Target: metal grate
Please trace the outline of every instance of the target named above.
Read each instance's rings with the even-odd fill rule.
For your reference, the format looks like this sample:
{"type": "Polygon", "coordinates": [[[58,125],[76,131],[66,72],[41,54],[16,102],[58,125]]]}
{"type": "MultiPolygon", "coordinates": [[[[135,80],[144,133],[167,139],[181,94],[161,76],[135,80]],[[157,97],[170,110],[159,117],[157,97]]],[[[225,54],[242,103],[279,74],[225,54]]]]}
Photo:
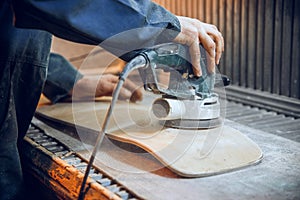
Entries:
{"type": "MultiPolygon", "coordinates": [[[[82,159],[74,152],[69,149],[69,148],[59,141],[51,136],[47,135],[44,130],[43,130],[36,125],[32,123],[27,132],[26,137],[29,138],[37,144],[44,148],[48,151],[52,153],[68,164],[73,166],[76,169],[84,173],[87,165],[87,162],[82,159]]],[[[122,199],[126,200],[130,200],[137,199],[137,197],[126,189],[124,186],[112,179],[108,176],[102,171],[97,170],[94,168],[92,168],[89,176],[102,186],[106,188],[110,191],[114,193],[122,199]]]]}
{"type": "Polygon", "coordinates": [[[292,117],[288,117],[284,115],[258,108],[229,101],[226,107],[226,118],[253,128],[261,130],[272,134],[281,136],[285,138],[300,142],[300,118],[297,119],[292,117]]]}

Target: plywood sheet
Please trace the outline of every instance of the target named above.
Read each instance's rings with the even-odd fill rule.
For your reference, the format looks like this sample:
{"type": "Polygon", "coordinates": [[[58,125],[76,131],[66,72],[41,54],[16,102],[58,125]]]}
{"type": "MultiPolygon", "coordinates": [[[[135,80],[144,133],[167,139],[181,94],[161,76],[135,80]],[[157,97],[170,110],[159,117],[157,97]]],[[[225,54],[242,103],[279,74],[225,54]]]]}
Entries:
{"type": "MultiPolygon", "coordinates": [[[[262,153],[260,148],[250,139],[235,129],[225,125],[218,128],[203,130],[185,130],[165,128],[152,116],[151,112],[145,105],[137,104],[124,103],[118,103],[115,109],[107,131],[107,136],[111,139],[133,144],[138,146],[150,153],[165,166],[181,176],[188,177],[199,177],[212,175],[227,172],[254,164],[258,162],[262,159],[262,153]]],[[[80,128],[79,135],[84,143],[89,139],[94,138],[101,128],[106,111],[109,105],[108,100],[103,102],[71,103],[62,103],[54,105],[41,107],[37,111],[40,116],[44,117],[66,126],[75,125],[80,128]],[[86,131],[92,136],[87,136],[86,131]],[[81,135],[80,131],[84,131],[81,135]]]]}

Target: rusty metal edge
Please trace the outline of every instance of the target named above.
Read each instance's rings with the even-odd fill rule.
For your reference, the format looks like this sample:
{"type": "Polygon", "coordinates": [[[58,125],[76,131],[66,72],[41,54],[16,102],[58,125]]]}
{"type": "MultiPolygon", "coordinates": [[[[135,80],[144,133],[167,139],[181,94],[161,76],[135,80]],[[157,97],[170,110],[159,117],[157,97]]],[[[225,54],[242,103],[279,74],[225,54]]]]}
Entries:
{"type": "MultiPolygon", "coordinates": [[[[48,188],[53,191],[54,191],[58,199],[77,199],[82,178],[83,178],[83,173],[54,154],[35,142],[31,139],[29,137],[25,136],[23,145],[24,149],[22,153],[26,160],[25,164],[32,169],[32,174],[48,188]]],[[[121,198],[91,178],[89,176],[87,183],[89,188],[85,196],[85,199],[107,199],[120,200],[121,198]]]]}

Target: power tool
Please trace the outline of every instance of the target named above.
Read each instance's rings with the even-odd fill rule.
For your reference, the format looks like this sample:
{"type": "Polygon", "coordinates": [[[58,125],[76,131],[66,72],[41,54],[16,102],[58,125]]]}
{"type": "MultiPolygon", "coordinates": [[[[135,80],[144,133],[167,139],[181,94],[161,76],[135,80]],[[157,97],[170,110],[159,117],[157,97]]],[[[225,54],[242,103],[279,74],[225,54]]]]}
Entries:
{"type": "MultiPolygon", "coordinates": [[[[222,75],[220,79],[215,73],[207,73],[207,63],[206,52],[202,45],[200,45],[201,58],[200,63],[202,74],[201,78],[194,75],[189,54],[189,47],[175,43],[167,43],[165,44],[161,44],[139,52],[139,56],[131,61],[136,65],[140,65],[139,73],[143,81],[145,90],[150,91],[156,94],[160,94],[163,96],[153,102],[152,109],[153,114],[167,127],[170,127],[184,129],[195,129],[212,128],[220,125],[222,121],[220,118],[220,106],[218,94],[214,92],[214,85],[228,85],[230,81],[227,76],[222,75]],[[159,82],[159,75],[158,71],[162,71],[169,74],[168,78],[169,84],[162,86],[159,82]]],[[[129,70],[135,68],[134,64],[128,63],[123,72],[125,73],[129,70]]]]}

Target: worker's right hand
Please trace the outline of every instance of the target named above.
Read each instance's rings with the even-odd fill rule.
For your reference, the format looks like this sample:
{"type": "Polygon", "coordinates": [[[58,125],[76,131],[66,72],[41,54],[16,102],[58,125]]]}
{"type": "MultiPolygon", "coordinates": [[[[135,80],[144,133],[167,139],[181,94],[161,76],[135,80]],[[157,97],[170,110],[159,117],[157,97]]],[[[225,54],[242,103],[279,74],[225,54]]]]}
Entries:
{"type": "MultiPolygon", "coordinates": [[[[101,77],[93,75],[85,75],[82,79],[78,80],[74,87],[73,91],[71,94],[73,97],[73,99],[80,100],[84,100],[93,98],[98,97],[107,96],[111,96],[115,88],[115,87],[119,80],[119,77],[115,75],[111,74],[102,74],[101,77]]],[[[143,96],[142,93],[141,89],[136,86],[133,82],[128,79],[127,78],[120,92],[119,99],[125,100],[129,100],[128,99],[132,102],[141,101],[143,96]]]]}
{"type": "Polygon", "coordinates": [[[204,23],[196,19],[189,18],[187,17],[177,16],[181,26],[181,31],[173,41],[181,44],[188,45],[191,57],[191,61],[193,66],[194,74],[199,77],[202,75],[200,64],[200,51],[199,44],[201,43],[207,52],[207,60],[208,66],[207,66],[209,74],[215,72],[215,65],[219,63],[222,53],[224,50],[224,40],[221,33],[218,31],[217,27],[211,24],[204,23]]]}

